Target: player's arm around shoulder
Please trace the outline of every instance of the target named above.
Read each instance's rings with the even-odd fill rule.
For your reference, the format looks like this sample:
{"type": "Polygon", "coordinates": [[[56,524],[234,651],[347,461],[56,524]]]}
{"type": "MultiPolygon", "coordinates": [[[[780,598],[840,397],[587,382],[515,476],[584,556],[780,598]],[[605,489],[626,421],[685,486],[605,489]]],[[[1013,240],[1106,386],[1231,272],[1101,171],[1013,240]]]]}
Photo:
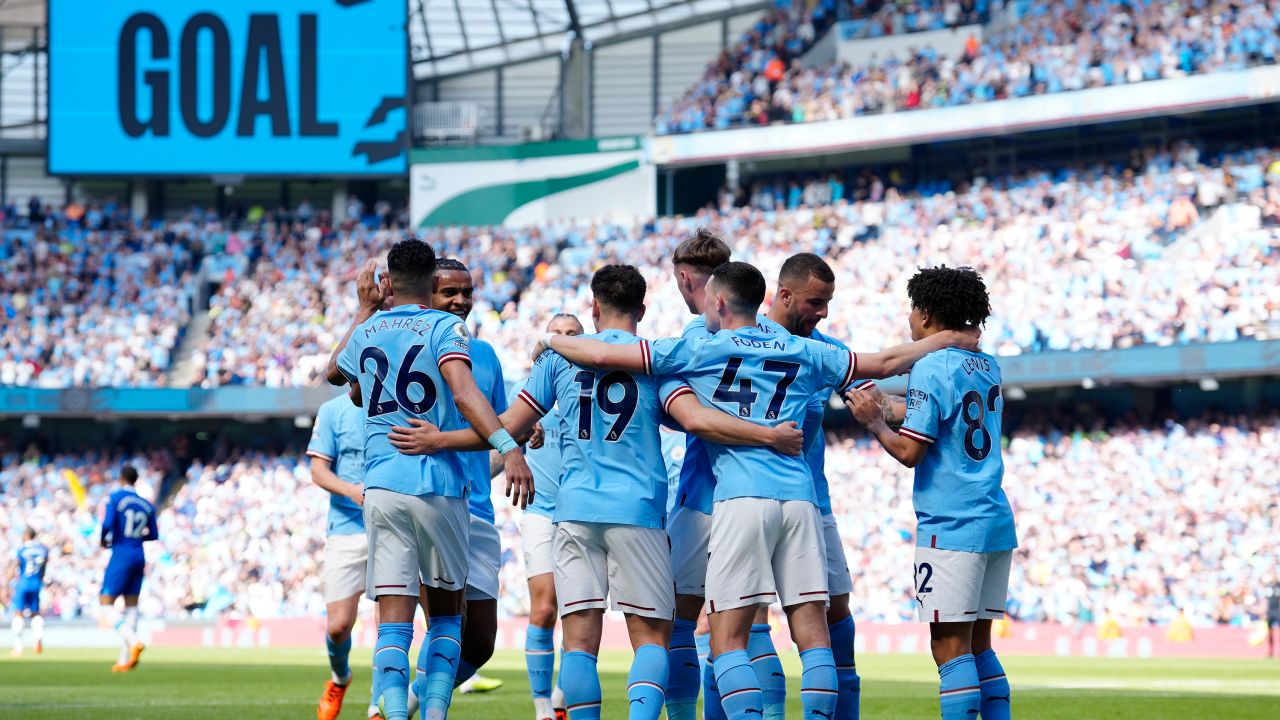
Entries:
{"type": "Polygon", "coordinates": [[[902,374],[910,370],[916,362],[936,351],[954,347],[973,351],[977,350],[980,333],[976,328],[969,330],[948,330],[936,333],[918,341],[902,344],[874,353],[855,353],[856,360],[853,375],[855,379],[880,379],[902,374]]]}
{"type": "Polygon", "coordinates": [[[624,344],[613,344],[590,338],[545,333],[540,339],[540,346],[554,351],[571,363],[593,368],[645,373],[650,372],[649,355],[649,342],[644,340],[638,343],[624,344]]]}
{"type": "Polygon", "coordinates": [[[784,455],[798,456],[802,454],[804,443],[804,434],[795,422],[789,421],[769,426],[754,423],[737,418],[719,409],[703,405],[691,388],[681,383],[676,383],[676,388],[664,388],[664,409],[689,433],[718,444],[769,447],[784,455]]]}

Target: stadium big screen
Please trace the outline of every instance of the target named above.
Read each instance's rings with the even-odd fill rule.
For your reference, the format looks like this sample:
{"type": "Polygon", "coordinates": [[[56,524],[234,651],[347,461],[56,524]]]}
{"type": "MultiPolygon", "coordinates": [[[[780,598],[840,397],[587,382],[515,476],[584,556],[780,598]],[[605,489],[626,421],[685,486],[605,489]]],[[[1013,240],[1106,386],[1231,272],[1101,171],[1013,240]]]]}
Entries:
{"type": "Polygon", "coordinates": [[[244,0],[201,3],[182,0],[143,2],[94,2],[90,0],[51,0],[48,7],[50,68],[48,165],[50,173],[73,175],[184,175],[233,174],[380,176],[403,174],[407,147],[405,105],[407,73],[406,4],[399,0],[280,0],[266,4],[244,0]]]}

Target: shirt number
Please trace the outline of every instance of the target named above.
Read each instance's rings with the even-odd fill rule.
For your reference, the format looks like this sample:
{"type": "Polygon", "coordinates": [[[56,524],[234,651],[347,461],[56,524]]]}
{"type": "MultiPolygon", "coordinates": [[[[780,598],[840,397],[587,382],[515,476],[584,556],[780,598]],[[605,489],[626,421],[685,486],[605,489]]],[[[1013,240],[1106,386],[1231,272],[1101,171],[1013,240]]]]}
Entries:
{"type": "Polygon", "coordinates": [[[575,380],[579,385],[578,440],[590,440],[592,436],[592,406],[597,404],[601,411],[609,415],[615,416],[613,423],[606,435],[605,440],[609,442],[618,442],[633,418],[638,404],[638,386],[630,374],[618,371],[608,373],[599,379],[597,385],[595,372],[583,370],[576,373],[575,380]],[[616,401],[610,397],[610,391],[619,385],[622,389],[622,397],[616,401]]]}
{"type": "Polygon", "coordinates": [[[975,390],[968,391],[962,398],[961,417],[967,428],[964,438],[964,448],[967,455],[975,461],[983,461],[989,454],[993,445],[993,440],[985,425],[986,412],[996,412],[996,403],[1001,395],[1001,385],[993,385],[986,394],[985,403],[982,394],[975,390]]]}
{"type": "Polygon", "coordinates": [[[437,389],[432,379],[426,372],[412,369],[412,365],[425,346],[415,345],[409,348],[399,366],[399,371],[395,380],[395,398],[383,400],[382,395],[389,371],[389,361],[386,354],[381,348],[374,346],[366,347],[360,357],[359,369],[364,373],[366,360],[373,360],[374,381],[367,404],[367,416],[371,418],[395,411],[398,407],[415,414],[423,414],[431,410],[437,400],[437,389]],[[412,399],[410,391],[414,386],[419,386],[421,398],[417,400],[412,399]]]}
{"type": "Polygon", "coordinates": [[[144,535],[146,531],[149,519],[149,515],[145,511],[130,509],[125,509],[124,514],[125,524],[123,533],[125,537],[133,539],[141,539],[144,535]]]}
{"type": "MultiPolygon", "coordinates": [[[[726,365],[719,384],[713,395],[714,402],[738,403],[738,416],[743,417],[752,417],[753,407],[760,394],[752,390],[752,380],[745,378],[739,380],[737,376],[744,358],[731,356],[726,365]],[[736,381],[738,388],[733,389],[736,381]]],[[[789,388],[798,376],[800,365],[796,363],[773,360],[765,360],[762,368],[765,373],[776,374],[781,376],[776,385],[765,414],[765,420],[773,420],[778,418],[789,388]]]]}

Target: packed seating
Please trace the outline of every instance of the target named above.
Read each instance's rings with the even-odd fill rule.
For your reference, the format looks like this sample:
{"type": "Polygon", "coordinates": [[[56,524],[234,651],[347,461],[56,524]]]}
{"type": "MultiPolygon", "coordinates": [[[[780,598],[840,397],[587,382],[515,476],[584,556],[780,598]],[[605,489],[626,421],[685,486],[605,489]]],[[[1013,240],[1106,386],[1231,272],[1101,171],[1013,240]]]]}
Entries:
{"type": "Polygon", "coordinates": [[[163,385],[174,352],[193,309],[195,286],[193,279],[211,229],[191,220],[151,227],[132,222],[126,210],[112,203],[86,206],[72,204],[55,211],[35,200],[20,225],[10,208],[0,243],[0,384],[43,387],[163,385]]]}
{"type": "MultiPolygon", "coordinates": [[[[879,113],[943,107],[1234,70],[1275,62],[1280,52],[1280,4],[1274,0],[1250,4],[1213,0],[1189,8],[1171,3],[1110,0],[1073,0],[1052,3],[1016,2],[1016,21],[987,27],[984,37],[970,36],[960,56],[947,56],[926,45],[855,66],[838,62],[819,67],[804,67],[795,53],[781,54],[775,48],[807,47],[814,42],[803,23],[774,22],[766,33],[752,27],[732,50],[713,60],[697,83],[656,117],[655,132],[661,135],[772,124],[825,121],[879,113]]],[[[787,17],[804,18],[804,4],[798,2],[787,17]]]]}
{"type": "MultiPolygon", "coordinates": [[[[1060,416],[1023,418],[1007,440],[1005,486],[1018,520],[1020,546],[1010,589],[1010,612],[1017,620],[1084,623],[1109,615],[1125,626],[1168,623],[1181,610],[1196,625],[1248,623],[1261,611],[1253,594],[1270,567],[1265,553],[1278,520],[1274,497],[1280,496],[1280,416],[1252,415],[1112,426],[1060,416]]],[[[190,463],[183,484],[163,507],[159,520],[161,541],[147,546],[150,567],[141,607],[147,616],[214,617],[227,613],[262,618],[321,615],[321,568],[326,494],[311,483],[306,458],[296,451],[281,453],[222,450],[219,459],[190,463]]],[[[23,519],[0,530],[0,557],[11,558],[28,524],[52,550],[45,601],[49,615],[65,618],[94,615],[106,554],[96,545],[102,504],[121,463],[132,462],[142,471],[140,492],[151,497],[177,465],[168,451],[47,456],[17,450],[0,455],[0,505],[7,517],[23,519]],[[73,469],[88,487],[86,504],[79,509],[62,470],[73,469]]],[[[827,461],[835,511],[854,577],[854,612],[861,621],[913,622],[915,611],[909,569],[914,537],[910,474],[860,434],[830,438],[827,461]]],[[[503,539],[500,611],[506,617],[526,614],[528,606],[518,533],[519,513],[498,501],[498,526],[503,539]]]]}
{"type": "MultiPolygon", "coordinates": [[[[834,336],[870,350],[906,337],[904,280],[912,266],[971,264],[985,275],[997,302],[982,342],[995,355],[1280,337],[1280,153],[1266,147],[1209,156],[1186,142],[1168,148],[1136,150],[1126,163],[1025,172],[1017,176],[909,182],[893,171],[750,179],[742,191],[692,216],[649,220],[636,224],[559,222],[542,227],[420,230],[440,255],[460,258],[476,278],[475,334],[497,346],[508,376],[521,377],[528,365],[530,330],[562,310],[589,318],[589,276],[606,261],[638,266],[650,282],[650,310],[640,329],[651,338],[678,335],[688,311],[670,288],[670,252],[700,224],[724,234],[740,258],[756,263],[772,279],[786,256],[801,250],[820,253],[838,270],[837,291],[827,326],[834,336]],[[1262,227],[1238,232],[1200,231],[1202,223],[1225,206],[1259,212],[1262,227]]],[[[290,387],[321,384],[324,365],[355,311],[354,278],[359,267],[405,235],[406,217],[388,210],[364,222],[330,223],[326,217],[265,216],[236,227],[205,214],[148,228],[117,217],[110,227],[61,218],[8,229],[0,246],[0,384],[44,387],[164,385],[202,279],[218,287],[209,300],[209,337],[194,338],[190,362],[195,385],[290,387]]]]}

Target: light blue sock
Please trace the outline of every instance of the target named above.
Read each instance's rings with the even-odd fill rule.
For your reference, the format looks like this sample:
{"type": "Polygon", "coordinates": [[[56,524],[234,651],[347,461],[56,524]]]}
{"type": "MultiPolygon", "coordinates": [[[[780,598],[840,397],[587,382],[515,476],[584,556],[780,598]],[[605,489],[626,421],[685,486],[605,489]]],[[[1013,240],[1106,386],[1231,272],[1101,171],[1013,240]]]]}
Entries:
{"type": "Polygon", "coordinates": [[[710,653],[710,634],[694,635],[694,643],[697,650],[700,669],[700,671],[705,671],[710,653]]]}
{"type": "Polygon", "coordinates": [[[975,663],[981,690],[981,716],[983,720],[1011,720],[1011,689],[1003,667],[992,649],[989,649],[975,656],[975,663]]]}
{"type": "Polygon", "coordinates": [[[721,702],[720,693],[716,679],[714,664],[709,652],[709,635],[704,635],[697,638],[706,638],[707,651],[705,664],[703,668],[703,685],[704,707],[703,714],[704,720],[726,720],[726,714],[721,702]]]}
{"type": "Polygon", "coordinates": [[[694,636],[696,622],[677,618],[674,622],[670,649],[668,654],[669,672],[666,696],[667,715],[669,720],[696,720],[696,707],[699,690],[701,668],[694,636]]]}
{"type": "Polygon", "coordinates": [[[429,655],[429,641],[424,641],[420,647],[415,666],[415,677],[411,684],[413,694],[417,696],[420,702],[426,691],[426,668],[429,655]]]}
{"type": "Polygon", "coordinates": [[[370,707],[376,707],[381,694],[381,681],[380,674],[376,670],[371,673],[371,692],[370,707]]]}
{"type": "Polygon", "coordinates": [[[374,660],[374,671],[382,680],[381,686],[387,720],[408,720],[407,702],[409,662],[408,650],[413,640],[413,623],[390,623],[384,622],[379,624],[374,660]]]}
{"type": "Polygon", "coordinates": [[[350,678],[351,672],[349,658],[352,642],[350,636],[341,644],[334,643],[326,634],[326,644],[331,671],[337,678],[350,678]]]}
{"type": "Polygon", "coordinates": [[[764,703],[764,720],[783,720],[785,715],[786,681],[782,666],[770,634],[770,626],[766,624],[752,624],[747,651],[751,658],[752,665],[763,693],[764,703]]]}
{"type": "Polygon", "coordinates": [[[563,653],[561,665],[561,687],[565,694],[566,708],[569,720],[599,720],[601,716],[601,691],[597,668],[597,659],[595,655],[580,651],[571,651],[563,653]]]}
{"type": "Polygon", "coordinates": [[[427,656],[424,664],[425,674],[423,690],[419,695],[423,717],[432,711],[447,712],[451,702],[454,683],[460,661],[462,622],[461,615],[447,616],[432,616],[429,620],[428,636],[425,643],[427,656]]]}
{"type": "Polygon", "coordinates": [[[803,713],[806,718],[834,718],[837,706],[837,676],[833,654],[831,648],[811,648],[800,653],[802,665],[801,694],[803,713]]]}
{"type": "Polygon", "coordinates": [[[943,720],[970,720],[979,716],[981,703],[981,690],[975,662],[972,654],[965,654],[939,666],[941,716],[943,720]]]}
{"type": "Polygon", "coordinates": [[[735,650],[717,656],[712,660],[715,672],[716,683],[720,690],[720,699],[727,717],[731,720],[756,720],[763,715],[763,696],[747,650],[735,650]]]}
{"type": "Polygon", "coordinates": [[[457,671],[455,676],[454,683],[455,688],[478,673],[478,668],[472,665],[464,659],[459,658],[457,671]]]}
{"type": "Polygon", "coordinates": [[[854,619],[850,616],[829,626],[833,655],[835,660],[838,689],[836,720],[858,720],[860,716],[860,678],[857,673],[854,649],[856,634],[854,619]]]}
{"type": "Polygon", "coordinates": [[[647,644],[636,649],[628,679],[629,720],[658,720],[664,703],[669,670],[668,650],[659,645],[647,644]]]}
{"type": "Polygon", "coordinates": [[[536,698],[550,698],[555,661],[555,651],[553,643],[554,628],[543,628],[530,624],[526,631],[525,654],[528,676],[532,694],[536,698]]]}

